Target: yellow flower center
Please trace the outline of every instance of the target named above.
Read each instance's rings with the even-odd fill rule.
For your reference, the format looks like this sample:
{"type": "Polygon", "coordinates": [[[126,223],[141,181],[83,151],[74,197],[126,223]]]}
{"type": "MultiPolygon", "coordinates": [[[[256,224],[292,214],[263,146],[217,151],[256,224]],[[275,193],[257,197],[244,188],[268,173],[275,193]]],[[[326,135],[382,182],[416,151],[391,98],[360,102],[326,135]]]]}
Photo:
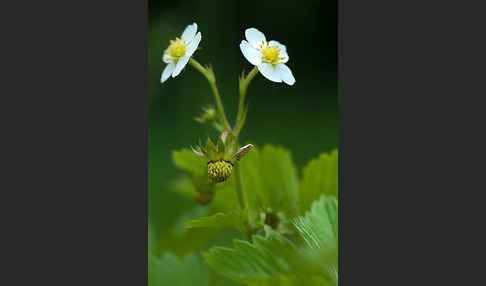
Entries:
{"type": "Polygon", "coordinates": [[[279,57],[279,54],[281,50],[279,47],[275,46],[269,46],[269,45],[268,41],[267,43],[263,42],[263,40],[261,45],[260,43],[261,53],[263,57],[262,61],[272,64],[279,64],[284,62],[280,62],[285,58],[283,57],[279,57]]]}
{"type": "Polygon", "coordinates": [[[185,54],[187,45],[185,40],[181,39],[177,37],[175,41],[171,40],[169,48],[164,52],[170,56],[169,60],[176,60],[183,56],[185,54]]]}

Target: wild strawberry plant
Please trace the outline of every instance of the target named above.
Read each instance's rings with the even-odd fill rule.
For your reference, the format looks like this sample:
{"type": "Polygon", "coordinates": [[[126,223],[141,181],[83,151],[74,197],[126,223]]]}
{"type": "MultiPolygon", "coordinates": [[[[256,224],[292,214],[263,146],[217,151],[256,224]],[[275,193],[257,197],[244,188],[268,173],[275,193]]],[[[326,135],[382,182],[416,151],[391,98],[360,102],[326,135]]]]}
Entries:
{"type": "Polygon", "coordinates": [[[169,183],[171,190],[198,203],[198,207],[180,217],[167,240],[167,245],[179,245],[170,251],[158,245],[149,226],[149,285],[338,285],[338,150],[329,153],[322,153],[299,172],[293,162],[289,151],[281,147],[269,145],[255,146],[249,142],[240,145],[239,136],[243,129],[248,111],[245,101],[247,89],[252,79],[259,73],[269,80],[294,85],[295,79],[290,69],[286,64],[289,60],[286,46],[276,41],[268,41],[263,33],[254,28],[247,29],[240,47],[242,54],[254,67],[247,75],[243,74],[239,77],[239,102],[235,124],[231,125],[225,113],[213,70],[210,66],[204,67],[193,58],[202,37],[195,23],[186,28],[180,37],[170,43],[162,58],[167,65],[162,72],[161,83],[180,74],[188,62],[207,79],[213,94],[216,107],[210,106],[203,108],[203,112],[195,121],[219,132],[218,138],[207,138],[204,143],[174,151],[172,157],[174,165],[185,172],[184,176],[169,183]],[[226,235],[222,230],[230,228],[234,230],[233,245],[217,245],[218,237],[226,235]]]}

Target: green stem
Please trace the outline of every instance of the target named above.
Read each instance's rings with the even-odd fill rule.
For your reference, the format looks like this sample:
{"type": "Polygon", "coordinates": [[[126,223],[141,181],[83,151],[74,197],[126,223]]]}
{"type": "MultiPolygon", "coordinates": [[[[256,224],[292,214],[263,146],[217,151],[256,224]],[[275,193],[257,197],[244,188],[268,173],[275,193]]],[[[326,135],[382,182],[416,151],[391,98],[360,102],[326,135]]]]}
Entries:
{"type": "MultiPolygon", "coordinates": [[[[234,134],[236,138],[236,142],[238,142],[238,137],[241,130],[244,124],[243,116],[244,112],[244,101],[246,94],[247,88],[249,84],[253,78],[258,72],[258,68],[255,66],[251,72],[245,77],[239,78],[239,102],[236,123],[234,130],[234,134]]],[[[245,210],[245,199],[242,186],[240,169],[237,162],[235,166],[235,171],[236,181],[235,188],[237,195],[241,211],[245,210]]],[[[246,234],[250,237],[249,233],[246,234]]]]}
{"type": "MultiPolygon", "coordinates": [[[[190,61],[191,65],[204,75],[207,79],[210,85],[214,95],[219,113],[220,113],[225,129],[233,132],[225,114],[224,110],[216,84],[214,73],[211,67],[205,68],[191,57],[190,61]]],[[[244,100],[249,83],[258,72],[256,65],[253,70],[244,78],[241,78],[239,82],[239,96],[240,94],[239,102],[236,126],[235,127],[236,133],[235,131],[236,142],[238,142],[238,135],[243,125],[244,100]]],[[[240,208],[242,211],[246,208],[242,185],[240,168],[237,162],[235,163],[234,170],[234,174],[236,182],[235,187],[236,192],[240,208]]]]}
{"type": "Polygon", "coordinates": [[[219,92],[216,85],[216,80],[214,74],[214,73],[211,67],[205,68],[202,65],[192,58],[190,58],[190,61],[191,65],[204,75],[207,79],[210,85],[216,101],[217,107],[221,117],[226,130],[232,130],[230,125],[225,114],[223,105],[220,98],[219,92]]]}
{"type": "Polygon", "coordinates": [[[243,118],[244,108],[244,102],[248,85],[258,72],[258,69],[256,65],[249,73],[245,78],[241,78],[239,82],[239,101],[237,117],[235,129],[235,136],[237,137],[242,128],[244,124],[243,118]]]}
{"type": "Polygon", "coordinates": [[[245,202],[243,194],[241,179],[241,175],[239,165],[238,167],[238,163],[236,163],[234,168],[235,170],[235,178],[236,182],[235,187],[238,199],[239,204],[242,211],[245,210],[245,202]]]}

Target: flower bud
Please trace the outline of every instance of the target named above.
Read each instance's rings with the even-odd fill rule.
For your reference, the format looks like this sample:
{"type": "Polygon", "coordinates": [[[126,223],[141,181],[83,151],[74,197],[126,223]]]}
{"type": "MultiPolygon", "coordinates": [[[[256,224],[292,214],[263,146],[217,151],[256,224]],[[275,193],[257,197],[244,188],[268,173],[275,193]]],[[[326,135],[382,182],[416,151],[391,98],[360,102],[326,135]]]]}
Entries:
{"type": "Polygon", "coordinates": [[[194,119],[197,121],[203,124],[211,124],[215,122],[216,122],[218,115],[215,108],[213,106],[209,106],[205,108],[203,108],[203,112],[200,117],[194,119]]]}
{"type": "Polygon", "coordinates": [[[220,160],[214,161],[209,161],[208,164],[208,175],[210,179],[214,182],[222,182],[226,180],[231,175],[233,166],[231,162],[221,159],[220,160]]]}

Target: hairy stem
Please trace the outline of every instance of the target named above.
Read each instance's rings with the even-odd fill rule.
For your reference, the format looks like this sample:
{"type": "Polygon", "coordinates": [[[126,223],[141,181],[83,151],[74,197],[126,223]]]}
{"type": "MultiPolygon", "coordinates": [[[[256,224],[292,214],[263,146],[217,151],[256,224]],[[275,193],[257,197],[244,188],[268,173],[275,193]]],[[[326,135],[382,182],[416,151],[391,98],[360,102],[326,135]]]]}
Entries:
{"type": "Polygon", "coordinates": [[[245,209],[245,202],[244,198],[243,193],[241,178],[240,168],[237,162],[235,165],[235,179],[236,181],[235,188],[237,195],[239,204],[242,211],[245,209]]]}
{"type": "Polygon", "coordinates": [[[191,65],[204,75],[207,79],[210,85],[215,98],[216,104],[224,125],[225,129],[230,131],[232,130],[230,125],[225,114],[223,105],[221,101],[218,89],[217,89],[215,76],[213,71],[212,68],[208,67],[207,69],[202,66],[199,62],[192,58],[190,58],[190,61],[191,65]]]}
{"type": "Polygon", "coordinates": [[[244,112],[244,102],[248,85],[254,77],[258,72],[258,69],[256,65],[248,74],[246,77],[244,77],[240,78],[239,83],[239,101],[237,117],[235,129],[235,136],[239,136],[238,135],[242,128],[244,124],[243,116],[244,112]]]}
{"type": "MultiPolygon", "coordinates": [[[[253,78],[258,72],[258,68],[255,66],[251,72],[245,77],[242,76],[239,80],[239,101],[237,117],[235,126],[234,130],[234,134],[236,138],[236,142],[238,142],[238,137],[241,130],[244,124],[244,101],[246,94],[247,88],[249,84],[253,78]]],[[[245,198],[243,192],[240,169],[237,162],[235,169],[235,173],[236,179],[235,177],[236,182],[235,187],[237,195],[241,210],[245,210],[245,198]]],[[[249,232],[246,232],[250,240],[251,236],[249,232]]]]}
{"type": "MultiPolygon", "coordinates": [[[[216,101],[217,107],[226,130],[233,132],[236,138],[236,142],[238,142],[238,135],[243,125],[244,100],[249,83],[258,72],[257,66],[244,78],[240,78],[239,85],[239,102],[237,120],[234,131],[232,130],[225,114],[224,110],[216,84],[215,76],[211,67],[205,68],[199,63],[195,59],[191,58],[190,61],[191,65],[206,77],[211,87],[216,101]]],[[[243,192],[240,167],[237,162],[234,167],[234,174],[236,183],[235,186],[235,190],[237,195],[239,206],[242,211],[246,209],[245,198],[243,192]]]]}

